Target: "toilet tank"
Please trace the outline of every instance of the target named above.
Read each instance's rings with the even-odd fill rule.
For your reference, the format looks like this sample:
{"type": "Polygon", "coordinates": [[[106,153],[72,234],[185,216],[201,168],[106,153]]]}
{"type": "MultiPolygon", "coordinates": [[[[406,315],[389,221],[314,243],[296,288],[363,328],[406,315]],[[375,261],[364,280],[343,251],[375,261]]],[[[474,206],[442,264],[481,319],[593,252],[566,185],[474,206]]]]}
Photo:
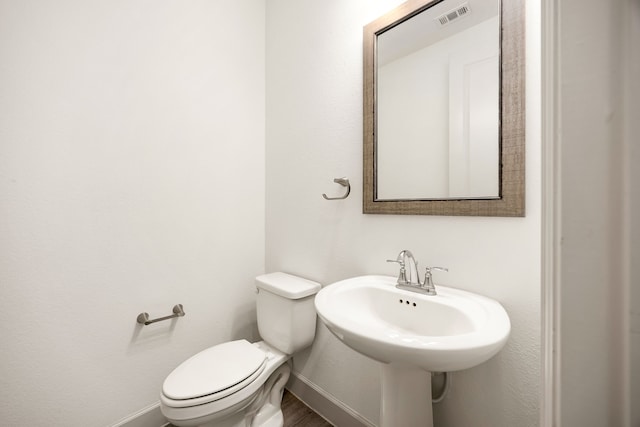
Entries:
{"type": "Polygon", "coordinates": [[[321,284],[285,273],[277,272],[258,276],[255,281],[258,289],[257,304],[257,320],[259,332],[263,340],[279,350],[287,354],[292,354],[309,346],[315,337],[316,315],[314,303],[315,294],[320,290],[321,284]]]}

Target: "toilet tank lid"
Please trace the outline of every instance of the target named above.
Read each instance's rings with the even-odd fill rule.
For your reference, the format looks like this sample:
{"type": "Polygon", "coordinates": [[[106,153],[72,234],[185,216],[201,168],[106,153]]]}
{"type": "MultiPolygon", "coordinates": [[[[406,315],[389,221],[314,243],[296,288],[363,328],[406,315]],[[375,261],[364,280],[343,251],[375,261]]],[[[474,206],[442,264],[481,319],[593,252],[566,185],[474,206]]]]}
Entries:
{"type": "Polygon", "coordinates": [[[322,288],[319,283],[282,272],[275,272],[262,275],[256,277],[256,284],[259,289],[263,289],[280,296],[291,299],[300,299],[317,293],[322,288]]]}

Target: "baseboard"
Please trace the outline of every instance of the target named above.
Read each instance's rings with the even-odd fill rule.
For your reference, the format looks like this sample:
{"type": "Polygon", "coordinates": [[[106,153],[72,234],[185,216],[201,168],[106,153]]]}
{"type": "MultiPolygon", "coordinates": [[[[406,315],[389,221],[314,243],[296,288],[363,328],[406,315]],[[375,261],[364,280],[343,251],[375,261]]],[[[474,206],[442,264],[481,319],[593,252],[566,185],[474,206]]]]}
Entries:
{"type": "Polygon", "coordinates": [[[163,427],[169,424],[166,418],[162,414],[160,410],[160,402],[156,402],[135,413],[124,418],[111,426],[112,427],[163,427]]]}
{"type": "Polygon", "coordinates": [[[346,405],[299,373],[297,372],[292,372],[288,382],[286,388],[300,400],[336,427],[377,427],[373,423],[346,405]]]}

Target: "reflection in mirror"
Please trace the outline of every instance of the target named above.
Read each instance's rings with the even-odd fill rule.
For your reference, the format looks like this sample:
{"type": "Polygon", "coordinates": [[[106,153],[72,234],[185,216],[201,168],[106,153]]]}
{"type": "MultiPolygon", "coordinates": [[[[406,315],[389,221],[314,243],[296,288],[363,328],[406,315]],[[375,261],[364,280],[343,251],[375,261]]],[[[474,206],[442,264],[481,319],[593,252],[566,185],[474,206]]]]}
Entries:
{"type": "Polygon", "coordinates": [[[409,199],[430,199],[499,198],[499,7],[498,0],[444,0],[377,36],[377,199],[382,200],[409,199]]]}
{"type": "Polygon", "coordinates": [[[410,0],[364,27],[364,213],[499,216],[524,216],[524,0],[410,0]]]}

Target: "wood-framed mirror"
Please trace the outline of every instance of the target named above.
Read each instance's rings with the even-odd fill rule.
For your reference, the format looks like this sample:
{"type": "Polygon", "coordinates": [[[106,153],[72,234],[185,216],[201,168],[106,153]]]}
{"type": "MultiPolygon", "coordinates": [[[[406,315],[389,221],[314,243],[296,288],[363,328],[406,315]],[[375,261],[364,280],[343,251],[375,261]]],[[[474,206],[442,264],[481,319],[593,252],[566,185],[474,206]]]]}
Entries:
{"type": "Polygon", "coordinates": [[[409,0],[364,27],[364,177],[363,214],[396,214],[521,217],[525,215],[525,61],[524,0],[409,0]]]}

